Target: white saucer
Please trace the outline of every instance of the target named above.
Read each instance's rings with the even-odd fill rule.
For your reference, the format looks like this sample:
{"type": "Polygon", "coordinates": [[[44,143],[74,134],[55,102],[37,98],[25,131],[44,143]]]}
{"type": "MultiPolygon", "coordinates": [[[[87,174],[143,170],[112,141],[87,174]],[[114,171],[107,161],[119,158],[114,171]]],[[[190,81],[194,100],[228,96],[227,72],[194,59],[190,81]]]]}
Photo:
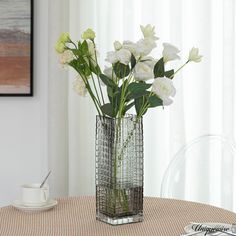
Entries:
{"type": "MultiPolygon", "coordinates": [[[[229,228],[230,229],[229,232],[233,232],[231,230],[232,224],[218,223],[209,223],[205,222],[200,224],[204,225],[203,226],[203,228],[205,224],[206,225],[212,227],[212,228],[219,227],[229,228]]],[[[192,228],[194,228],[193,225],[198,225],[196,224],[192,224],[185,226],[185,228],[184,229],[186,233],[190,233],[197,232],[192,228]]],[[[194,234],[197,236],[197,235],[201,236],[205,235],[205,232],[201,232],[198,234],[194,234]]],[[[220,235],[229,235],[227,234],[222,232],[220,235]]]]}
{"type": "Polygon", "coordinates": [[[20,200],[15,200],[17,201],[13,201],[18,205],[22,205],[28,207],[39,207],[44,206],[48,204],[50,200],[46,201],[48,202],[34,203],[26,203],[20,200]]]}
{"type": "Polygon", "coordinates": [[[50,199],[46,204],[39,206],[26,206],[23,202],[19,200],[15,200],[12,204],[12,206],[19,210],[26,212],[39,212],[46,211],[55,207],[58,203],[56,200],[52,199],[50,199]]]}

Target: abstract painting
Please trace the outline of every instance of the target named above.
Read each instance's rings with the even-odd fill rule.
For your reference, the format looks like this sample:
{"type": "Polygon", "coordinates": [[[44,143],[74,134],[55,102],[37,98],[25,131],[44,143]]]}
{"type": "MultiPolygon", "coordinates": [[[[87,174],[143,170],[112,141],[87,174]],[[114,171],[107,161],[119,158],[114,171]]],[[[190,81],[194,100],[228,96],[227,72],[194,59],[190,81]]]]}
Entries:
{"type": "Polygon", "coordinates": [[[0,0],[0,96],[33,96],[33,70],[32,66],[33,54],[32,48],[33,38],[33,0],[0,0]]]}

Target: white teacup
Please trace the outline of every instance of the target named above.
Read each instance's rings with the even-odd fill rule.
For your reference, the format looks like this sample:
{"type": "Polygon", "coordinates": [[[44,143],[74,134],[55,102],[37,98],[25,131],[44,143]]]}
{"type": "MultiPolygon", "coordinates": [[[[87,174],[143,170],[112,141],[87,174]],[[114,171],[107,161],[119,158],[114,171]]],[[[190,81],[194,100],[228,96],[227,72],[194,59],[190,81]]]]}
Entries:
{"type": "Polygon", "coordinates": [[[24,205],[31,206],[40,206],[44,205],[48,202],[49,198],[49,187],[46,183],[41,189],[40,187],[40,183],[35,183],[31,184],[25,184],[21,186],[22,192],[22,201],[24,205]]]}

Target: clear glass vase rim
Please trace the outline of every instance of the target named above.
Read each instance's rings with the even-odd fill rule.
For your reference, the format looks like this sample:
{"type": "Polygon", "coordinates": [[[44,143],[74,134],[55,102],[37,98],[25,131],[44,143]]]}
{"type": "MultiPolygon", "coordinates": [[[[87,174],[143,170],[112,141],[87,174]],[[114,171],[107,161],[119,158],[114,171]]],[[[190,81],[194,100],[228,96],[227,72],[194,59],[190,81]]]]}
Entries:
{"type": "MultiPolygon", "coordinates": [[[[113,120],[126,119],[135,118],[136,120],[137,116],[136,114],[124,114],[126,115],[120,118],[114,117],[113,117],[104,116],[96,115],[97,118],[101,118],[113,120]]],[[[143,117],[140,117],[140,121],[142,118],[143,117]]]]}

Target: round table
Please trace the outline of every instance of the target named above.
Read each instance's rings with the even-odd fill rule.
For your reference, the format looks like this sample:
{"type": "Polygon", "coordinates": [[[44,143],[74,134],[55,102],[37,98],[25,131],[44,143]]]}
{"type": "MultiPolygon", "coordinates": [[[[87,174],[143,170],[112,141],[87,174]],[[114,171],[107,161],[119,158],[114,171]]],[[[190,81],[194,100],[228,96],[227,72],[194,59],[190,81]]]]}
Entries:
{"type": "Polygon", "coordinates": [[[184,227],[192,221],[197,222],[214,222],[231,223],[236,222],[236,214],[232,212],[211,206],[198,203],[170,199],[166,199],[146,197],[144,199],[144,221],[139,223],[129,224],[117,226],[112,226],[96,220],[95,197],[70,197],[68,198],[62,198],[58,199],[58,205],[53,209],[39,213],[28,213],[22,212],[10,206],[0,208],[0,235],[3,236],[112,236],[123,236],[127,235],[134,236],[178,236],[184,232],[184,227]]]}

